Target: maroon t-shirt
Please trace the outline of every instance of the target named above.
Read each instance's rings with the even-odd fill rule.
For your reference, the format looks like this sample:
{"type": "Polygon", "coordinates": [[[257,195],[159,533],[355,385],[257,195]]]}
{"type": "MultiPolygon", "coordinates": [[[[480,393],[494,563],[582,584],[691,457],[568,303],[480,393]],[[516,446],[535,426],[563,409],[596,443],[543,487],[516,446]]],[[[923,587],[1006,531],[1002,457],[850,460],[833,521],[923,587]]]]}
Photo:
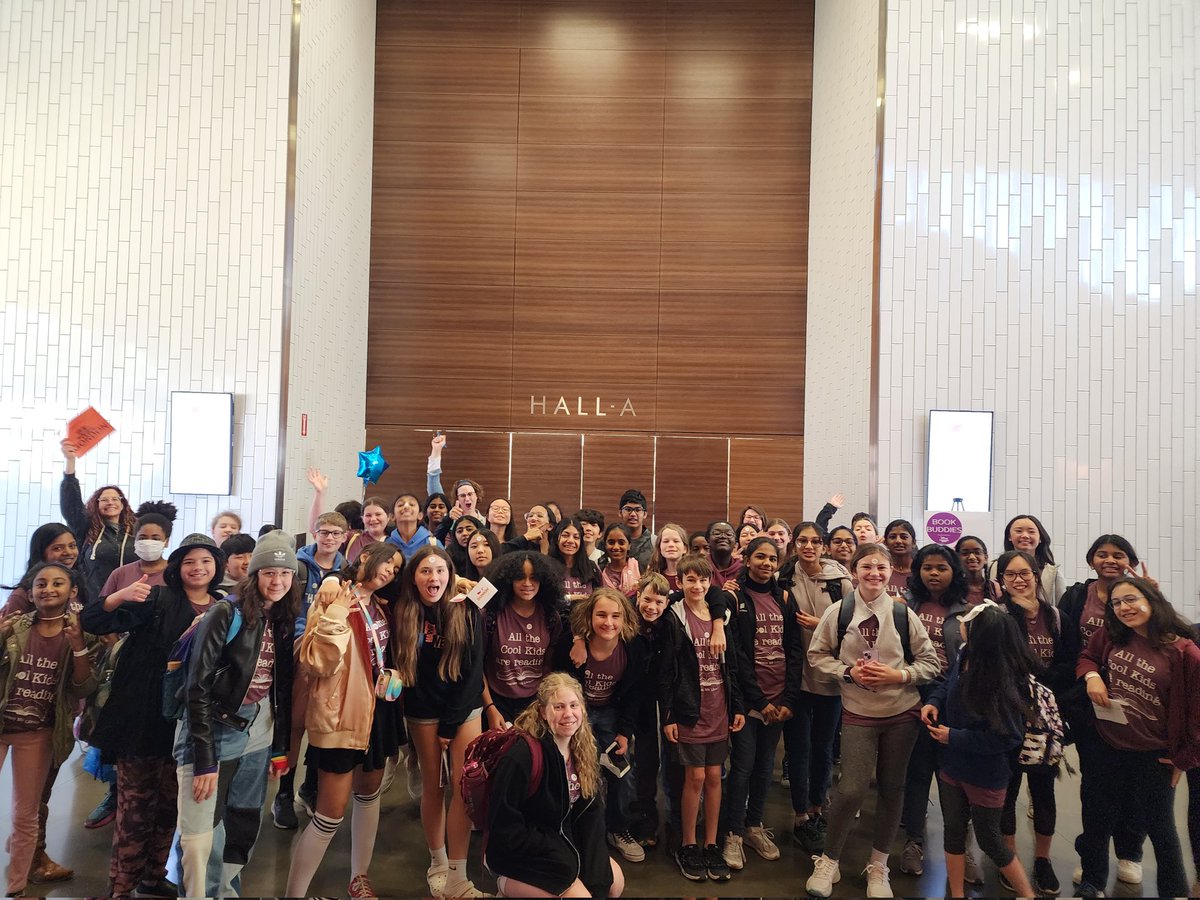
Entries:
{"type": "Polygon", "coordinates": [[[581,784],[572,758],[569,754],[565,760],[565,765],[567,777],[570,803],[573,806],[575,802],[579,800],[581,795],[581,784]]]}
{"type": "Polygon", "coordinates": [[[716,563],[710,559],[714,573],[711,579],[711,585],[722,589],[727,581],[735,580],[743,567],[743,561],[739,559],[732,559],[728,567],[722,569],[718,568],[716,563]]]}
{"type": "Polygon", "coordinates": [[[1168,746],[1168,706],[1171,687],[1169,651],[1153,645],[1145,638],[1133,633],[1127,645],[1111,647],[1104,672],[1110,699],[1121,701],[1128,724],[1119,724],[1097,718],[1096,729],[1110,745],[1118,749],[1138,751],[1160,750],[1168,746]]]}
{"type": "Polygon", "coordinates": [[[949,608],[933,601],[926,601],[921,604],[917,616],[925,627],[937,654],[941,672],[946,673],[948,666],[948,659],[944,636],[944,625],[949,608]]]}
{"type": "Polygon", "coordinates": [[[711,620],[703,620],[696,616],[684,601],[684,610],[699,666],[700,715],[694,726],[679,724],[679,743],[703,744],[725,739],[728,735],[728,716],[724,678],[719,656],[711,651],[711,640],[713,624],[711,620]]]}
{"type": "Polygon", "coordinates": [[[1098,583],[1094,582],[1087,586],[1085,603],[1081,613],[1079,626],[1081,646],[1086,647],[1092,635],[1105,625],[1106,603],[1099,597],[1098,583]]]}
{"type": "Polygon", "coordinates": [[[903,600],[907,597],[908,583],[910,572],[902,572],[894,569],[888,583],[885,588],[887,594],[897,600],[903,600]]]}
{"type": "Polygon", "coordinates": [[[591,584],[586,582],[572,574],[568,573],[564,578],[563,586],[564,594],[568,600],[574,600],[583,597],[585,598],[591,595],[593,589],[591,584]]]}
{"type": "Polygon", "coordinates": [[[123,589],[137,582],[145,575],[148,586],[165,586],[165,570],[151,574],[147,574],[142,571],[140,561],[134,561],[113,570],[103,586],[100,593],[101,597],[106,597],[110,594],[123,589]]]}
{"type": "Polygon", "coordinates": [[[588,706],[605,707],[610,704],[616,685],[624,674],[627,663],[627,653],[623,641],[618,641],[611,654],[604,660],[597,660],[593,656],[589,645],[584,673],[584,698],[588,706]]]}
{"type": "Polygon", "coordinates": [[[872,614],[861,621],[856,627],[862,636],[868,648],[873,648],[878,639],[879,629],[879,621],[876,615],[872,614]]]}
{"type": "MultiPolygon", "coordinates": [[[[1049,629],[1047,618],[1047,611],[1039,606],[1039,614],[1033,619],[1026,618],[1028,644],[1036,657],[1045,667],[1049,667],[1053,662],[1055,647],[1054,639],[1049,629]]],[[[1021,615],[1026,613],[1018,608],[1021,615]]]]}
{"type": "Polygon", "coordinates": [[[489,689],[493,694],[512,699],[522,699],[534,695],[547,669],[547,657],[550,641],[549,631],[541,608],[536,606],[531,617],[522,617],[509,604],[498,613],[494,638],[490,643],[485,661],[485,671],[489,689]]]}
{"type": "Polygon", "coordinates": [[[776,704],[784,693],[786,677],[786,659],[783,644],[784,620],[783,612],[778,603],[770,593],[746,589],[754,605],[756,624],[754,639],[754,663],[757,682],[768,703],[776,704]]]}
{"type": "Polygon", "coordinates": [[[263,637],[255,669],[244,700],[244,704],[257,703],[268,695],[271,686],[275,656],[275,648],[272,630],[269,622],[264,629],[263,637]]]}
{"type": "Polygon", "coordinates": [[[681,583],[679,575],[676,573],[664,573],[664,576],[667,580],[670,591],[676,591],[681,590],[681,583]]]}
{"type": "Polygon", "coordinates": [[[65,632],[49,638],[41,636],[35,624],[30,630],[25,650],[19,660],[15,661],[12,685],[3,713],[3,731],[8,732],[29,732],[53,726],[55,721],[55,698],[61,674],[60,662],[67,639],[65,632]]]}
{"type": "Polygon", "coordinates": [[[985,597],[984,588],[984,583],[978,584],[968,584],[965,604],[968,608],[972,608],[982,602],[985,597]]]}

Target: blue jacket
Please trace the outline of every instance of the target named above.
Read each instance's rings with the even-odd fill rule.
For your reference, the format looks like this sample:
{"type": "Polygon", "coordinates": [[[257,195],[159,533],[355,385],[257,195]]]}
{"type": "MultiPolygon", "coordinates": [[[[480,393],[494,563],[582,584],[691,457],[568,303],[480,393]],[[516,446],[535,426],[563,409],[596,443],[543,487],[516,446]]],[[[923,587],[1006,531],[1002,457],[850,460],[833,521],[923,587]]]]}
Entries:
{"type": "Polygon", "coordinates": [[[298,561],[302,564],[301,573],[306,579],[301,610],[296,620],[295,637],[297,641],[304,635],[308,611],[324,578],[330,574],[344,567],[347,563],[346,559],[340,551],[336,554],[333,567],[323,570],[315,561],[317,546],[315,542],[299,549],[296,554],[298,561]]]}
{"type": "Polygon", "coordinates": [[[398,530],[393,530],[386,539],[400,550],[406,562],[421,548],[431,543],[440,545],[424,525],[418,525],[417,529],[410,541],[405,541],[400,535],[398,530]]]}
{"type": "Polygon", "coordinates": [[[1012,772],[1011,766],[1012,752],[1023,744],[1025,728],[1023,717],[1019,714],[1012,717],[1003,731],[998,731],[985,720],[971,713],[965,706],[959,685],[961,654],[954,660],[944,681],[936,684],[926,703],[939,709],[939,723],[950,728],[948,745],[937,744],[938,768],[955,780],[986,789],[1004,788],[1008,785],[1012,772]]]}

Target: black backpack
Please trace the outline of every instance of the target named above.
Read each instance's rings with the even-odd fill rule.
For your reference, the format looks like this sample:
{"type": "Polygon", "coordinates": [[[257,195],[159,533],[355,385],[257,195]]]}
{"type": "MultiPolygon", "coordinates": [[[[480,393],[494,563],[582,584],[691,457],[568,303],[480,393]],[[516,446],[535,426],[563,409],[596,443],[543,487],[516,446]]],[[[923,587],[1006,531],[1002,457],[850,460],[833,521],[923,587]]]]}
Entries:
{"type": "MultiPolygon", "coordinates": [[[[911,649],[908,612],[908,606],[904,602],[893,601],[893,618],[896,629],[899,634],[905,663],[911,665],[915,659],[911,649]]],[[[835,657],[840,656],[841,646],[853,616],[854,604],[839,601],[839,609],[837,625],[837,643],[834,652],[835,657]]]]}

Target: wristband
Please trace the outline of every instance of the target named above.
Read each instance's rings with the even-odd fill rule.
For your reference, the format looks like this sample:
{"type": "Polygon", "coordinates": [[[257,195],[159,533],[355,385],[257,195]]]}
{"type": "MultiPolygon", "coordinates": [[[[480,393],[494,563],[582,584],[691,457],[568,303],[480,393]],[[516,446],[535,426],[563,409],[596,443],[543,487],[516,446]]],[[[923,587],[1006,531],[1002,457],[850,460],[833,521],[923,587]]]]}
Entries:
{"type": "Polygon", "coordinates": [[[496,707],[496,703],[492,702],[485,705],[484,709],[485,713],[487,709],[496,707]]]}
{"type": "Polygon", "coordinates": [[[81,650],[73,650],[72,653],[74,657],[81,658],[89,655],[90,651],[86,647],[81,650]]]}

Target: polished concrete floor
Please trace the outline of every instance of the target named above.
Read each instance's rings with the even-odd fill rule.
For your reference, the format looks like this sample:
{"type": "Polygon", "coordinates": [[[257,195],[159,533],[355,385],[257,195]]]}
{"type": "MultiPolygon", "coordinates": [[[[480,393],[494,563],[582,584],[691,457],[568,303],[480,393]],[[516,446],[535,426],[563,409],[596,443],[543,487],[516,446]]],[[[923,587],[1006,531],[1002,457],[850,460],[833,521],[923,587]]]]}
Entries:
{"type": "MultiPolygon", "coordinates": [[[[791,813],[786,789],[776,782],[772,786],[765,823],[775,828],[782,859],[768,863],[749,850],[746,868],[727,883],[699,885],[686,881],[662,848],[650,851],[645,862],[624,865],[627,881],[626,895],[673,897],[695,895],[735,897],[801,895],[813,863],[790,837],[791,813]]],[[[103,787],[81,770],[78,754],[62,769],[51,806],[49,850],[54,859],[77,870],[74,880],[53,885],[30,885],[32,896],[98,896],[106,890],[112,827],[89,831],[80,822],[103,794],[103,787]]],[[[384,896],[421,896],[425,891],[424,873],[428,862],[415,802],[408,797],[402,772],[385,798],[371,878],[377,890],[384,896]]],[[[269,896],[282,890],[285,883],[291,845],[296,833],[274,829],[267,811],[254,856],[244,875],[243,888],[246,896],[269,896]]],[[[924,875],[917,877],[901,875],[898,868],[902,837],[894,845],[892,886],[897,896],[944,896],[945,870],[941,852],[941,818],[935,795],[930,810],[924,875]]],[[[1051,855],[1065,896],[1071,893],[1070,876],[1078,861],[1071,846],[1079,828],[1078,778],[1064,774],[1058,785],[1058,835],[1051,855]]],[[[869,855],[869,819],[873,809],[866,807],[843,855],[843,880],[835,886],[834,897],[862,896],[866,890],[861,870],[869,855]]],[[[349,824],[346,820],[311,888],[314,895],[344,895],[348,876],[349,824]]],[[[1117,884],[1113,873],[1108,896],[1152,896],[1156,893],[1153,851],[1147,843],[1143,886],[1117,884]]],[[[1031,864],[1033,834],[1023,795],[1019,807],[1018,847],[1027,867],[1031,864]]],[[[986,884],[972,896],[1004,896],[994,866],[985,861],[986,884]]],[[[495,890],[492,879],[479,871],[479,848],[476,834],[469,869],[480,889],[495,890]]],[[[1178,790],[1176,816],[1186,859],[1186,782],[1178,790]]],[[[9,775],[0,776],[0,809],[8,810],[11,800],[9,775]]],[[[10,831],[9,815],[0,816],[0,840],[10,831]]]]}

